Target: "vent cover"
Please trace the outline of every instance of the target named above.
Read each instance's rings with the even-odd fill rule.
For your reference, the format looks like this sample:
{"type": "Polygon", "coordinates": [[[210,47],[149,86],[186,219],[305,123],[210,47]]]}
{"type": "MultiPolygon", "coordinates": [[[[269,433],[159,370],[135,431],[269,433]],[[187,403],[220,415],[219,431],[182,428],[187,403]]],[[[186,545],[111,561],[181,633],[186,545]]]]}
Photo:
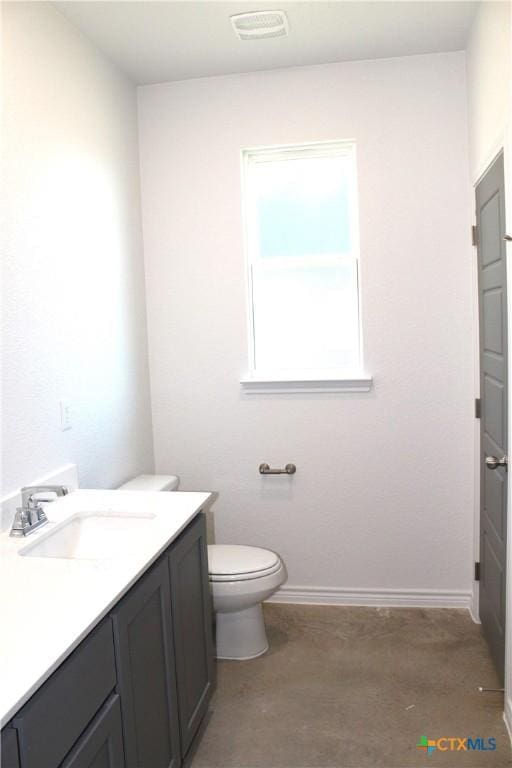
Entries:
{"type": "Polygon", "coordinates": [[[286,14],[282,11],[255,11],[250,13],[237,14],[230,17],[235,32],[240,40],[262,39],[279,37],[288,35],[288,22],[286,14]]]}

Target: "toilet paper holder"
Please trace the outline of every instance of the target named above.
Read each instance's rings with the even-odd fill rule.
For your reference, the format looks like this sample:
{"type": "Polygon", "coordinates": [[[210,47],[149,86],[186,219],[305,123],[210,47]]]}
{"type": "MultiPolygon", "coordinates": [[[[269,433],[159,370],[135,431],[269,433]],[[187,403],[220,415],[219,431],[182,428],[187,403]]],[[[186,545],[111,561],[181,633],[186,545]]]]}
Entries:
{"type": "Polygon", "coordinates": [[[264,475],[271,474],[273,475],[278,474],[286,474],[291,475],[296,472],[296,465],[292,463],[288,463],[284,468],[271,468],[268,463],[261,463],[259,466],[259,473],[264,475]]]}

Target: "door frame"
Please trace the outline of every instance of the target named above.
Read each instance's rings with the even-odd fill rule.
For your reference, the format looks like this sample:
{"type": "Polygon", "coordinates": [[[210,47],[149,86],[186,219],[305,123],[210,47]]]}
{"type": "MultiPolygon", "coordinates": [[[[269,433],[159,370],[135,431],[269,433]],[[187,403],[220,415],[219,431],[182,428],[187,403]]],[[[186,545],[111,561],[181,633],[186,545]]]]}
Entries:
{"type": "MultiPolygon", "coordinates": [[[[471,179],[471,223],[475,225],[475,191],[477,185],[499,154],[503,151],[505,183],[505,215],[507,232],[512,235],[512,123],[502,132],[487,155],[484,165],[479,168],[476,177],[471,179]]],[[[505,674],[504,719],[512,742],[512,525],[508,525],[507,533],[506,615],[505,638],[505,674]]],[[[474,418],[474,508],[473,531],[473,554],[474,562],[479,562],[480,554],[480,420],[474,418]]],[[[476,249],[472,247],[473,331],[474,345],[474,386],[475,398],[480,398],[480,365],[479,358],[480,350],[479,327],[478,266],[476,255],[476,249]]],[[[507,277],[507,308],[508,338],[512,341],[512,243],[508,243],[506,247],[507,277]]],[[[479,583],[473,580],[470,613],[474,622],[479,624],[479,583]]],[[[508,520],[512,521],[512,470],[507,475],[508,490],[507,505],[508,520]]],[[[509,452],[512,452],[512,406],[508,411],[508,438],[509,452]]],[[[512,404],[512,376],[509,375],[507,397],[512,404]]],[[[509,350],[512,345],[509,341],[509,350]]]]}
{"type": "MultiPolygon", "coordinates": [[[[512,527],[509,524],[507,542],[507,610],[505,660],[505,705],[504,718],[512,741],[512,572],[512,527]]],[[[503,142],[505,185],[505,211],[506,229],[508,233],[512,235],[512,122],[510,122],[506,130],[503,142]]],[[[512,244],[507,242],[506,253],[507,268],[507,291],[512,290],[512,244]]],[[[508,295],[508,332],[510,335],[512,328],[512,296],[508,295]]],[[[508,515],[510,520],[512,481],[512,472],[508,472],[508,515]]],[[[512,415],[509,411],[508,433],[509,441],[512,435],[512,415]]],[[[512,385],[509,377],[509,403],[512,395],[512,385]]]]}

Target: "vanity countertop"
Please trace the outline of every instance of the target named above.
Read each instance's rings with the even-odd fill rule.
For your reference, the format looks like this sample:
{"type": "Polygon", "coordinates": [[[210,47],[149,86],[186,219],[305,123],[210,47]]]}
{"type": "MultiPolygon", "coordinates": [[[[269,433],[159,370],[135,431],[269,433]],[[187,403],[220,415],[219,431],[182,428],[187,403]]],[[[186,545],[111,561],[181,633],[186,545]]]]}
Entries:
{"type": "Polygon", "coordinates": [[[26,538],[14,538],[5,533],[0,534],[0,725],[4,725],[52,673],[179,534],[199,511],[208,507],[214,496],[205,492],[176,492],[170,493],[135,491],[78,490],[45,506],[50,523],[26,538]],[[47,537],[55,527],[80,513],[136,516],[141,513],[152,518],[138,539],[135,550],[123,552],[121,548],[105,559],[78,559],[19,555],[20,551],[47,537]]]}

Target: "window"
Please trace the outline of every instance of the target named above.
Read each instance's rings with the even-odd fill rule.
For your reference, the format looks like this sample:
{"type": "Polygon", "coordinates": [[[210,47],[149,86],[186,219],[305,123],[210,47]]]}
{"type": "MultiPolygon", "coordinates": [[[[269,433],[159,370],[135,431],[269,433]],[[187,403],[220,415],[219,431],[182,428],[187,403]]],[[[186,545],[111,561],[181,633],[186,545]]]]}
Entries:
{"type": "Polygon", "coordinates": [[[250,334],[250,356],[249,375],[241,382],[246,385],[267,385],[273,392],[283,388],[285,383],[325,389],[368,389],[372,380],[362,375],[358,274],[358,223],[355,146],[352,142],[331,142],[318,144],[245,151],[243,155],[250,334]]]}

